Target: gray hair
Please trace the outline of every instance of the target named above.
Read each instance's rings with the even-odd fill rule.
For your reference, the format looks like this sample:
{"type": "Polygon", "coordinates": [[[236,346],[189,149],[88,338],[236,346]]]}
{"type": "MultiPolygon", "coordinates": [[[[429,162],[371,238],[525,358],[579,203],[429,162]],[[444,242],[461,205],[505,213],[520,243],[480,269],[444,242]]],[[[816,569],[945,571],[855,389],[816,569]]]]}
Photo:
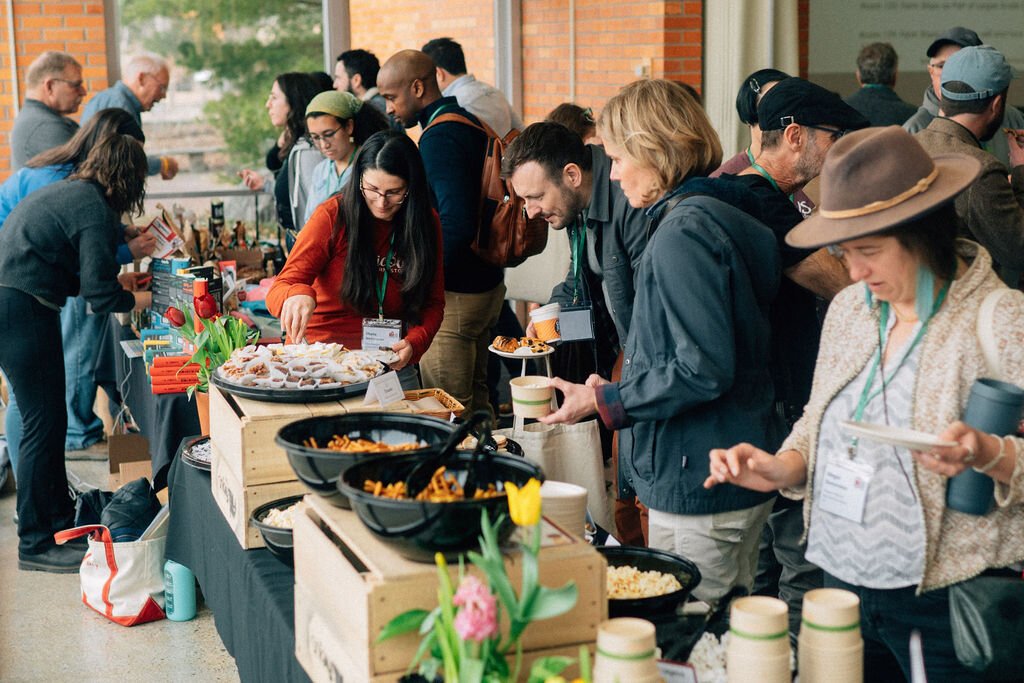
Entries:
{"type": "Polygon", "coordinates": [[[128,83],[132,82],[141,74],[147,74],[154,75],[158,74],[161,70],[168,69],[168,64],[164,58],[154,53],[148,52],[144,52],[132,56],[127,62],[124,67],[123,76],[123,80],[128,83]]]}
{"type": "Polygon", "coordinates": [[[47,78],[62,77],[69,64],[81,70],[81,65],[68,53],[57,51],[46,51],[34,60],[28,68],[26,76],[26,85],[30,88],[36,88],[42,85],[47,78]]]}

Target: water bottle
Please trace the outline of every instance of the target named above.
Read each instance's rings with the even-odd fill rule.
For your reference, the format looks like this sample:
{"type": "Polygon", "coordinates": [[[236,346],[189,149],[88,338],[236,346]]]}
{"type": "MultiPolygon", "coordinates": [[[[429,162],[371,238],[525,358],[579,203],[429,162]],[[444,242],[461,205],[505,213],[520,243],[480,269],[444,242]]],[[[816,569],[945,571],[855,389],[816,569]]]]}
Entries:
{"type": "MultiPolygon", "coordinates": [[[[980,431],[1000,436],[1016,433],[1024,404],[1024,390],[1014,385],[988,378],[984,378],[974,381],[963,418],[964,422],[980,431]]],[[[994,481],[990,476],[969,468],[949,480],[946,501],[949,508],[973,515],[986,515],[993,504],[994,481]]]]}
{"type": "Polygon", "coordinates": [[[190,569],[172,560],[167,559],[164,566],[165,612],[168,619],[175,621],[188,621],[194,618],[196,614],[195,576],[190,569]]]}

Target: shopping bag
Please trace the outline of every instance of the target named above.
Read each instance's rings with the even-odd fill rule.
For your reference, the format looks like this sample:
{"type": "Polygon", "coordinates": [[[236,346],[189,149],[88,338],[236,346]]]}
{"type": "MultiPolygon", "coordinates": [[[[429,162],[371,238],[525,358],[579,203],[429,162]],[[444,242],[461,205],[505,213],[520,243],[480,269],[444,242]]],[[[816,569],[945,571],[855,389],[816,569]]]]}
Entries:
{"type": "Polygon", "coordinates": [[[132,626],[165,618],[164,601],[163,565],[166,542],[166,531],[159,536],[137,541],[113,542],[108,528],[102,525],[85,525],[59,532],[53,535],[58,545],[88,534],[88,550],[79,569],[83,603],[113,622],[126,626],[132,626]]]}
{"type": "Polygon", "coordinates": [[[522,446],[526,458],[541,467],[547,480],[570,482],[588,490],[587,507],[591,518],[604,529],[613,531],[614,527],[609,498],[606,486],[600,433],[597,420],[590,420],[574,424],[546,425],[538,422],[525,425],[522,430],[506,429],[495,432],[514,440],[522,446]]]}

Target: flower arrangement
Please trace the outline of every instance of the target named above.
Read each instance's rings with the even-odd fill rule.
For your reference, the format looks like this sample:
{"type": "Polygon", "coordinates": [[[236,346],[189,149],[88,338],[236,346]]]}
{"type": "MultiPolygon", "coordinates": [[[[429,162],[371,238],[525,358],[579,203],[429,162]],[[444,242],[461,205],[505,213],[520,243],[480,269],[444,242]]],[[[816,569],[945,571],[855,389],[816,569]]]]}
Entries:
{"type": "Polygon", "coordinates": [[[233,351],[252,343],[259,335],[258,330],[252,329],[241,320],[231,316],[221,316],[218,312],[215,299],[209,294],[207,280],[197,278],[195,282],[193,304],[194,316],[185,308],[168,307],[164,315],[177,332],[194,346],[195,350],[190,361],[199,365],[197,383],[188,389],[189,398],[196,391],[208,393],[210,373],[227,361],[233,351]]]}
{"type": "MultiPolygon", "coordinates": [[[[510,482],[505,483],[511,519],[527,537],[522,544],[522,579],[519,595],[513,588],[499,547],[497,531],[501,523],[501,517],[493,525],[485,510],[481,512],[480,552],[467,552],[469,561],[480,570],[486,581],[467,573],[465,563],[460,559],[457,588],[453,585],[446,560],[439,552],[435,557],[439,579],[438,606],[431,611],[416,609],[400,614],[385,626],[377,642],[417,630],[422,637],[419,649],[409,667],[410,672],[418,666],[419,674],[432,681],[442,673],[445,681],[464,683],[492,683],[518,680],[522,664],[521,634],[534,621],[555,617],[570,611],[577,602],[578,590],[572,581],[555,590],[539,584],[539,556],[541,537],[541,511],[540,482],[533,478],[521,488],[510,482]],[[507,633],[502,637],[502,616],[508,619],[507,633]],[[511,669],[507,660],[510,655],[513,660],[511,669]]],[[[529,677],[531,683],[555,679],[573,660],[562,657],[547,657],[534,662],[529,677]]],[[[580,662],[584,680],[589,679],[589,656],[582,647],[580,662]]]]}

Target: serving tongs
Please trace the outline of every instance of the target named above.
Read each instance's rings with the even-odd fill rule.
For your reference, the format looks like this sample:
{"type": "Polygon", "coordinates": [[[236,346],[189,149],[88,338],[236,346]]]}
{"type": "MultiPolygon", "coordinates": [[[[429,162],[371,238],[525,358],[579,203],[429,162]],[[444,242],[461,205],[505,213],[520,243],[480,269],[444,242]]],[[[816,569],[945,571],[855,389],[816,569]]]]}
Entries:
{"type": "Polygon", "coordinates": [[[442,466],[449,469],[458,462],[457,447],[467,436],[477,433],[477,441],[468,464],[466,478],[462,485],[465,499],[472,499],[482,481],[484,486],[494,481],[490,449],[485,449],[485,443],[490,441],[491,427],[491,415],[486,411],[477,411],[455,429],[441,449],[435,453],[426,456],[415,465],[404,480],[405,488],[408,497],[413,499],[428,486],[435,471],[442,466]],[[473,432],[478,426],[480,432],[473,432]]]}

